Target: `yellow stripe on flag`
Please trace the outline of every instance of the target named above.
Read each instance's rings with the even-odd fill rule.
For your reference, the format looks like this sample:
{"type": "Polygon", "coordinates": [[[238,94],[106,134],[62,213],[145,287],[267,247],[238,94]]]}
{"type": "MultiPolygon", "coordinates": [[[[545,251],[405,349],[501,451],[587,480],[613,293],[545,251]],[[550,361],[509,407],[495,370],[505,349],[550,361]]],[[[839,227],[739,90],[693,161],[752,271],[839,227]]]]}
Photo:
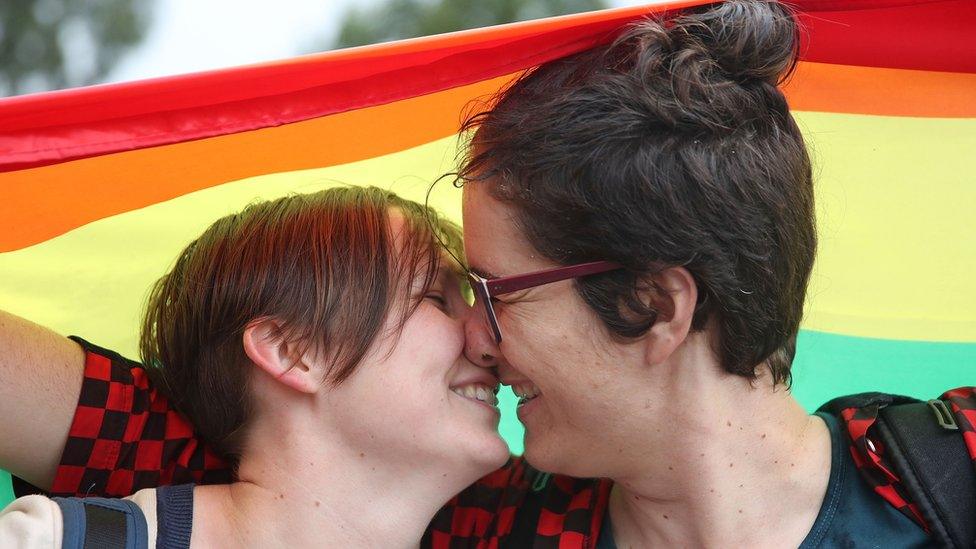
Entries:
{"type": "MultiPolygon", "coordinates": [[[[966,273],[976,272],[976,248],[958,245],[957,239],[973,234],[972,212],[976,211],[976,187],[967,183],[967,172],[961,164],[967,151],[976,150],[976,119],[924,119],[797,112],[797,118],[805,130],[815,162],[820,240],[820,249],[808,299],[804,328],[850,336],[908,340],[976,342],[976,293],[966,273]]],[[[428,184],[453,166],[458,139],[452,136],[401,152],[328,168],[296,171],[253,177],[205,189],[145,208],[104,219],[30,248],[0,255],[0,270],[6,274],[0,300],[9,311],[29,313],[31,318],[64,333],[77,333],[134,356],[136,329],[146,289],[171,264],[180,249],[219,216],[237,211],[253,200],[297,192],[309,192],[336,184],[372,184],[392,189],[411,200],[423,201],[428,184]]],[[[435,189],[431,204],[458,221],[460,192],[445,181],[435,189]]]]}
{"type": "MultiPolygon", "coordinates": [[[[79,335],[131,357],[136,357],[136,339],[142,307],[150,285],[169,268],[181,249],[219,217],[236,212],[255,200],[272,198],[292,193],[307,193],[339,184],[368,184],[390,189],[405,197],[423,203],[430,182],[453,165],[458,137],[452,136],[401,152],[338,166],[256,176],[205,189],[137,210],[99,220],[57,237],[24,249],[0,254],[0,268],[4,281],[0,288],[0,303],[5,310],[25,316],[60,333],[79,335]]],[[[431,205],[452,218],[460,219],[460,191],[444,181],[431,196],[431,205]]]]}
{"type": "Polygon", "coordinates": [[[911,118],[819,113],[796,113],[814,159],[820,239],[818,257],[808,296],[805,328],[854,336],[911,340],[976,342],[976,289],[972,273],[976,273],[976,246],[972,245],[976,229],[976,187],[973,183],[972,160],[976,145],[976,119],[911,118]]]}

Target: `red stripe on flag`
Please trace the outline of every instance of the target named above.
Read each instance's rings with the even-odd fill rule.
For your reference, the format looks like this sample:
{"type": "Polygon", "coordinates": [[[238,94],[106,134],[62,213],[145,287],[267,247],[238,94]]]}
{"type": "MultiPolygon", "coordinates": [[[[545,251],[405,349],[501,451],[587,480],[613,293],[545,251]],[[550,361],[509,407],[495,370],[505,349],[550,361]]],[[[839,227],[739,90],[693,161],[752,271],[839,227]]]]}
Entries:
{"type": "Polygon", "coordinates": [[[954,72],[976,72],[976,47],[972,44],[976,27],[976,3],[972,0],[851,0],[826,2],[822,0],[799,0],[793,2],[802,13],[799,19],[806,28],[801,44],[801,57],[807,61],[852,65],[954,72]]]}

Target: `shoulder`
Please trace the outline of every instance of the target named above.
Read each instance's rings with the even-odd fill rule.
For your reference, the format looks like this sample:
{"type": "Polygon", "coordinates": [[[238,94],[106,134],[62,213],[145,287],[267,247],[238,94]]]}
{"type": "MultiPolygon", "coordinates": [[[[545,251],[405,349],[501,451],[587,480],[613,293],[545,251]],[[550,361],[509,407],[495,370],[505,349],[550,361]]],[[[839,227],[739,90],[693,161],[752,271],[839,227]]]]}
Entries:
{"type": "Polygon", "coordinates": [[[19,498],[11,503],[0,512],[0,547],[10,548],[21,547],[45,547],[60,548],[62,544],[63,526],[62,514],[58,505],[55,501],[47,497],[39,495],[31,495],[19,498]]]}
{"type": "Polygon", "coordinates": [[[118,497],[127,496],[142,488],[185,482],[226,483],[232,479],[232,469],[205,441],[198,438],[191,423],[175,409],[165,395],[153,386],[146,367],[115,352],[71,336],[85,350],[85,365],[83,381],[74,415],[51,490],[52,494],[60,496],[83,496],[92,495],[118,497]]]}
{"type": "Polygon", "coordinates": [[[90,384],[92,380],[106,382],[129,383],[146,389],[149,385],[144,366],[137,361],[127,358],[116,352],[94,344],[80,337],[72,335],[68,338],[77,343],[85,352],[85,381],[90,384]]]}

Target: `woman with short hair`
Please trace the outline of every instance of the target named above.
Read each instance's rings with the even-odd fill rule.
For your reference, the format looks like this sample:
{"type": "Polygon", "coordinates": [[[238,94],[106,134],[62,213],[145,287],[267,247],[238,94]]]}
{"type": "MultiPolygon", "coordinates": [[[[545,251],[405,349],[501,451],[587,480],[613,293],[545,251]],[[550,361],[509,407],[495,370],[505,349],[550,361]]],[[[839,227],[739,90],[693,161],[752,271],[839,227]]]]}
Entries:
{"type": "MultiPolygon", "coordinates": [[[[497,432],[496,375],[464,358],[463,318],[468,307],[460,290],[458,268],[441,252],[440,240],[460,256],[459,229],[419,205],[377,188],[345,187],[258,203],[215,222],[184,249],[172,269],[152,288],[139,343],[146,374],[169,399],[154,399],[143,412],[144,439],[132,450],[133,475],[152,474],[169,436],[165,418],[168,405],[181,412],[235,471],[233,483],[140,490],[125,502],[27,496],[14,502],[0,516],[0,547],[71,547],[85,537],[80,516],[111,507],[126,515],[135,547],[417,547],[430,520],[447,499],[508,460],[508,448],[497,432]]],[[[122,358],[112,371],[106,360],[106,380],[131,374],[122,358]]],[[[78,341],[97,357],[99,349],[78,341]]],[[[97,528],[88,515],[87,532],[97,528]]],[[[209,452],[202,459],[220,461],[209,452]]]]}

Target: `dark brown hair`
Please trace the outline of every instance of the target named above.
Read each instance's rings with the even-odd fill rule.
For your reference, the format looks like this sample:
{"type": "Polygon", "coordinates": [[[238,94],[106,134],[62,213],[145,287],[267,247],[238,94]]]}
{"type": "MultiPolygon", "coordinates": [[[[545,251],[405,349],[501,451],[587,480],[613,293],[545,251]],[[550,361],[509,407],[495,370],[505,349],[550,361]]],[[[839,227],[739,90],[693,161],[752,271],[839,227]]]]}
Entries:
{"type": "Polygon", "coordinates": [[[787,383],[816,243],[811,165],[803,140],[779,86],[796,62],[798,30],[791,12],[776,1],[732,0],[634,24],[612,44],[548,63],[520,79],[497,98],[494,107],[470,117],[464,127],[477,130],[460,173],[462,182],[484,182],[493,196],[517,207],[519,227],[537,250],[560,265],[611,259],[627,269],[578,280],[579,293],[616,337],[629,338],[643,335],[656,320],[656,310],[640,298],[648,274],[669,266],[684,266],[694,275],[700,293],[692,329],[702,330],[710,319],[719,327],[719,358],[728,372],[754,379],[757,365],[767,363],[775,381],[787,383]]]}
{"type": "Polygon", "coordinates": [[[271,316],[282,326],[282,337],[304,349],[322,350],[331,360],[326,382],[338,384],[350,376],[365,354],[395,304],[404,302],[402,323],[419,301],[408,301],[412,280],[422,279],[425,293],[437,274],[441,257],[440,239],[460,257],[460,231],[423,206],[373,187],[338,187],[311,194],[294,195],[250,205],[241,212],[217,220],[182,251],[171,271],[160,279],[151,290],[140,339],[140,353],[151,377],[210,445],[233,458],[241,449],[243,429],[251,413],[248,393],[249,361],[242,348],[243,330],[254,320],[271,316]],[[400,213],[406,223],[395,248],[388,220],[391,210],[400,213]]]}

